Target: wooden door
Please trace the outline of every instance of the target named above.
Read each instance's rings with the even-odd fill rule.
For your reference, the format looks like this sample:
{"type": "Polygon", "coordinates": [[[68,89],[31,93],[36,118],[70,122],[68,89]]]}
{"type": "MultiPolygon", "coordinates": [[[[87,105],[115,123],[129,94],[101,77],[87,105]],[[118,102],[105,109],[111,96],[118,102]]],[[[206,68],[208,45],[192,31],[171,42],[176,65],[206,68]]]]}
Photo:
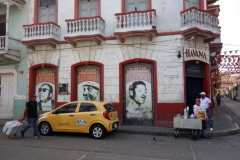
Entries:
{"type": "Polygon", "coordinates": [[[98,16],[98,0],[89,0],[91,1],[85,0],[80,0],[79,3],[79,18],[84,17],[93,17],[98,16]]]}
{"type": "Polygon", "coordinates": [[[0,81],[1,90],[0,88],[0,119],[12,119],[13,117],[13,110],[14,98],[13,100],[14,94],[14,75],[12,74],[5,74],[0,77],[1,80],[0,81]]]}
{"type": "Polygon", "coordinates": [[[39,9],[39,20],[38,18],[39,23],[53,22],[56,23],[55,20],[55,0],[40,0],[39,9]],[[45,3],[46,1],[46,5],[45,3]]]}
{"type": "Polygon", "coordinates": [[[148,10],[148,0],[125,0],[125,12],[128,13],[126,12],[137,11],[143,11],[148,10]]]}
{"type": "Polygon", "coordinates": [[[185,9],[187,9],[193,7],[199,8],[199,0],[185,0],[185,9]]]}

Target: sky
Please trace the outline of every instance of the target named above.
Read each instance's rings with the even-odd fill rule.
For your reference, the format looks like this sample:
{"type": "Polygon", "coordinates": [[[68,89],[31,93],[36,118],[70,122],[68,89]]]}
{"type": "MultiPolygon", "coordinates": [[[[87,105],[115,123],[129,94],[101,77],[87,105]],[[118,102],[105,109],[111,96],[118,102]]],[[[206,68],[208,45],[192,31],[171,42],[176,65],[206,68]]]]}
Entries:
{"type": "Polygon", "coordinates": [[[219,19],[220,23],[219,25],[221,28],[221,38],[223,45],[222,54],[224,50],[225,51],[233,50],[231,51],[239,50],[238,53],[240,56],[240,0],[219,0],[219,1],[214,4],[216,5],[220,5],[220,12],[219,19]],[[227,45],[227,44],[231,44],[232,45],[227,45]],[[234,45],[238,45],[239,46],[234,46],[234,45]]]}

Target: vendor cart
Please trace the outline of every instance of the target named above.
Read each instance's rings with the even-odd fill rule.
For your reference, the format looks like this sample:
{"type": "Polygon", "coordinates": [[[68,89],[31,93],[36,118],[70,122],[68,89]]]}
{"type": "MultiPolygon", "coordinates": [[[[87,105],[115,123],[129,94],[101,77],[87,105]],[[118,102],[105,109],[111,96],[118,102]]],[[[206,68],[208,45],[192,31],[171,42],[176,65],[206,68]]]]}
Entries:
{"type": "Polygon", "coordinates": [[[193,140],[197,140],[198,139],[197,134],[197,130],[201,130],[202,128],[202,121],[203,120],[194,118],[190,119],[185,119],[181,117],[177,116],[176,115],[173,119],[174,124],[174,128],[173,129],[175,133],[175,138],[178,138],[179,134],[179,132],[188,132],[192,133],[192,138],[193,140]]]}
{"type": "Polygon", "coordinates": [[[9,138],[13,135],[15,137],[17,137],[17,133],[21,127],[22,126],[21,121],[23,120],[20,120],[22,119],[18,120],[6,122],[4,126],[2,131],[6,134],[8,140],[9,139],[11,139],[9,138]]]}

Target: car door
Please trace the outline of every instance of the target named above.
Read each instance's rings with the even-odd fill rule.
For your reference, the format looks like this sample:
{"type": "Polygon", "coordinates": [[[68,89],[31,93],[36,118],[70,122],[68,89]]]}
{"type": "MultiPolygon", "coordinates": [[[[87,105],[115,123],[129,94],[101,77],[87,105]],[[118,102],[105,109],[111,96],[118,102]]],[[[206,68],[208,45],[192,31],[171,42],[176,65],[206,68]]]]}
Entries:
{"type": "Polygon", "coordinates": [[[76,109],[79,103],[69,103],[58,109],[53,112],[53,131],[68,132],[72,132],[74,131],[75,121],[76,109]]]}
{"type": "Polygon", "coordinates": [[[92,123],[96,117],[97,117],[99,113],[96,107],[93,103],[90,103],[82,102],[80,105],[79,111],[76,113],[75,118],[75,131],[78,132],[88,133],[89,132],[89,128],[92,123]]]}

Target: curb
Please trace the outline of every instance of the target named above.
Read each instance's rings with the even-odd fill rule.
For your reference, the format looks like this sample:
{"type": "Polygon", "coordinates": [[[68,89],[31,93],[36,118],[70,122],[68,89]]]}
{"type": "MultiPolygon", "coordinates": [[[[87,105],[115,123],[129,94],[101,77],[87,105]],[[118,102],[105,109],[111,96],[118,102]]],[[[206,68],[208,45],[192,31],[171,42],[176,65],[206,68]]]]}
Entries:
{"type": "MultiPolygon", "coordinates": [[[[164,136],[173,136],[175,135],[174,131],[167,131],[163,132],[159,131],[135,131],[124,129],[120,129],[119,127],[119,129],[115,131],[118,133],[123,133],[134,134],[147,135],[164,136]]],[[[210,137],[216,137],[227,136],[231,135],[240,134],[240,128],[235,128],[235,129],[219,131],[215,132],[207,132],[207,135],[210,137]]],[[[191,133],[189,133],[179,132],[179,137],[187,137],[191,136],[191,133]]]]}
{"type": "MultiPolygon", "coordinates": [[[[156,131],[140,130],[142,131],[136,130],[130,130],[119,127],[115,132],[118,133],[136,134],[143,135],[147,135],[164,136],[170,136],[174,137],[175,134],[174,131],[168,128],[168,130],[162,131],[156,131]]],[[[235,128],[233,129],[220,131],[214,132],[206,132],[209,137],[216,137],[227,136],[231,135],[240,134],[240,128],[235,128]]],[[[179,132],[179,137],[191,137],[191,133],[189,133],[179,132]]],[[[0,126],[1,128],[4,127],[5,123],[0,123],[0,126]]]]}

